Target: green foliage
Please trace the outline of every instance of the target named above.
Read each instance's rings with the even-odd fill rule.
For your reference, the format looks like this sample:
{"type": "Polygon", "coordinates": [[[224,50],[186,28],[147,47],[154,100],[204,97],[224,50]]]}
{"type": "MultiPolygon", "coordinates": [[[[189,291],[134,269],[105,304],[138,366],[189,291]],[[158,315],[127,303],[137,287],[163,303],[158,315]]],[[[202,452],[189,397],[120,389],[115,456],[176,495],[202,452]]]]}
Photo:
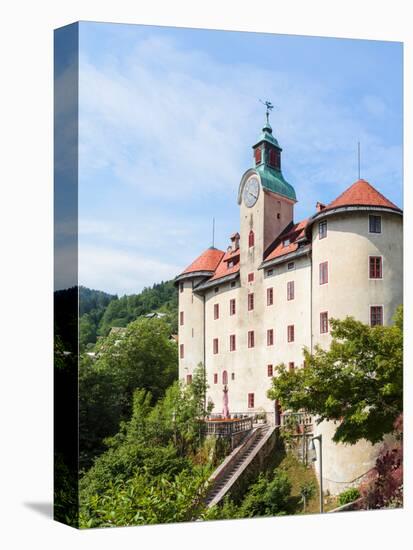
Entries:
{"type": "Polygon", "coordinates": [[[80,528],[140,525],[189,521],[196,518],[201,512],[204,506],[202,501],[205,494],[206,476],[202,472],[190,471],[183,471],[172,479],[162,476],[154,477],[142,471],[137,471],[133,476],[125,481],[119,480],[110,483],[108,489],[101,495],[97,494],[88,499],[86,505],[82,507],[80,517],[80,528]]]}
{"type": "Polygon", "coordinates": [[[142,388],[150,392],[155,402],[165,394],[166,390],[178,376],[178,359],[176,342],[170,339],[170,332],[167,323],[160,319],[149,319],[143,318],[128,325],[124,334],[120,336],[115,334],[101,340],[96,347],[97,357],[93,360],[86,355],[81,356],[79,372],[79,401],[81,467],[88,467],[92,458],[104,448],[102,440],[106,437],[114,435],[118,430],[121,421],[131,417],[133,394],[137,388],[142,388]]]}
{"type": "Polygon", "coordinates": [[[303,510],[305,513],[306,509],[306,505],[309,500],[313,497],[316,491],[316,486],[313,480],[309,480],[311,481],[306,481],[300,484],[300,485],[299,489],[301,498],[303,505],[303,510]]]}
{"type": "Polygon", "coordinates": [[[150,288],[144,288],[141,293],[122,297],[116,300],[111,301],[105,310],[98,328],[98,334],[106,335],[112,326],[124,327],[141,316],[156,311],[167,314],[166,319],[168,321],[171,333],[176,333],[178,328],[177,320],[178,300],[178,296],[177,289],[174,285],[173,281],[168,281],[155,284],[150,288]]]}
{"type": "Polygon", "coordinates": [[[381,440],[385,434],[393,431],[393,423],[403,409],[403,345],[402,310],[401,305],[396,312],[393,325],[370,327],[350,317],[343,320],[330,319],[332,338],[330,349],[326,351],[317,346],[313,355],[304,350],[307,367],[289,372],[284,365],[279,365],[268,394],[269,399],[278,399],[283,409],[306,410],[318,417],[318,421],[331,420],[339,422],[333,437],[334,441],[353,444],[363,438],[374,444],[381,440]]]}
{"type": "Polygon", "coordinates": [[[338,497],[340,506],[350,503],[356,500],[360,497],[360,493],[358,489],[356,488],[349,488],[341,493],[338,497]]]}
{"type": "Polygon", "coordinates": [[[202,406],[205,388],[203,369],[201,365],[194,373],[194,384],[186,385],[176,382],[167,389],[164,396],[152,406],[151,394],[142,388],[134,392],[130,421],[121,423],[120,431],[114,436],[106,439],[107,451],[96,458],[93,465],[80,481],[81,527],[90,527],[186,521],[198,516],[203,510],[202,498],[205,492],[210,471],[209,464],[194,465],[191,458],[201,445],[200,420],[204,413],[202,406]]]}
{"type": "Polygon", "coordinates": [[[253,484],[248,493],[241,506],[242,517],[272,516],[286,515],[288,507],[288,502],[291,492],[291,483],[286,472],[278,470],[275,470],[271,481],[261,473],[257,481],[253,484]]]}

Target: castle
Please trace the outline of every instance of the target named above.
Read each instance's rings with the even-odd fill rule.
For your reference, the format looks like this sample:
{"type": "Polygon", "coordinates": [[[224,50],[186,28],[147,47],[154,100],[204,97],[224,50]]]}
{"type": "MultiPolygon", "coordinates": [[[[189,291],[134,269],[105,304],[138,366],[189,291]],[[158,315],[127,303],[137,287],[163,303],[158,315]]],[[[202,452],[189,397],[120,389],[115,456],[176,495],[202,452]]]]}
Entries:
{"type": "MultiPolygon", "coordinates": [[[[253,149],[254,167],[244,172],[239,185],[240,229],[230,237],[230,243],[226,251],[208,248],[175,279],[179,289],[179,377],[189,383],[198,364],[203,363],[209,385],[207,399],[214,403],[214,413],[222,412],[224,386],[228,389],[229,412],[248,413],[265,412],[270,422],[277,422],[278,405],[266,397],[276,365],[283,363],[290,369],[303,368],[303,347],[313,350],[316,343],[327,348],[330,342],[329,319],[350,316],[372,325],[390,323],[396,307],[402,303],[403,259],[402,211],[365,180],[359,179],[327,205],[318,201],[313,216],[298,222],[294,222],[294,205],[297,201],[294,189],[283,177],[281,166],[281,149],[269,123],[267,110],[267,120],[253,149]]],[[[375,450],[371,445],[361,444],[349,447],[331,443],[332,427],[324,423],[317,427],[323,434],[326,479],[331,479],[330,490],[337,492],[344,483],[354,479],[374,463],[375,450]]]]}

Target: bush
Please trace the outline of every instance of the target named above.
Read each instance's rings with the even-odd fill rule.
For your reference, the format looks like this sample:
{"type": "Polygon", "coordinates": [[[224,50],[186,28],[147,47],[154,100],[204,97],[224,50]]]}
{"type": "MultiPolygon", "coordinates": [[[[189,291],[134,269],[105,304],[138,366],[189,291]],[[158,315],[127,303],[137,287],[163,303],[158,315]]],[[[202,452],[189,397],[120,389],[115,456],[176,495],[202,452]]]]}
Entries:
{"type": "Polygon", "coordinates": [[[360,497],[360,493],[358,489],[356,488],[349,488],[341,493],[338,498],[340,506],[350,503],[354,501],[360,497]]]}

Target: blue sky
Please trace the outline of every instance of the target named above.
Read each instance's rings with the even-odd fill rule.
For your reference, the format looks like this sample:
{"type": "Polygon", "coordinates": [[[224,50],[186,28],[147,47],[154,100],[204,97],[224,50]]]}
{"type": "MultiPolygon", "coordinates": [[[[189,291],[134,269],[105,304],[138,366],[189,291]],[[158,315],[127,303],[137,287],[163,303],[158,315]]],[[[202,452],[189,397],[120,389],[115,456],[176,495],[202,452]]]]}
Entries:
{"type": "Polygon", "coordinates": [[[397,204],[402,206],[402,49],[401,43],[97,23],[81,23],[79,49],[79,247],[80,283],[90,287],[121,294],[138,292],[145,286],[174,277],[211,243],[212,217],[216,220],[216,246],[225,249],[229,243],[229,235],[239,228],[239,208],[235,198],[242,173],[252,165],[252,149],[264,121],[264,109],[258,98],[270,99],[277,107],[271,118],[273,129],[283,149],[283,174],[296,190],[298,202],[295,208],[295,221],[312,215],[316,201],[329,202],[357,179],[357,141],[361,142],[361,175],[397,204]]]}

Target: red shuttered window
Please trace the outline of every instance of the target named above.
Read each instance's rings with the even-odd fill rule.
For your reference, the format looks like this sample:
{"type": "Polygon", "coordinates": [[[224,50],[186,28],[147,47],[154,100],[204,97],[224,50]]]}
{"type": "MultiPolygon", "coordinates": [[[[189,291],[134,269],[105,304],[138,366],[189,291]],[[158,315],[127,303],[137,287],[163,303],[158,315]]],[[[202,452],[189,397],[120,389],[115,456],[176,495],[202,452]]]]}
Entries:
{"type": "Polygon", "coordinates": [[[369,277],[372,279],[381,279],[382,277],[382,257],[380,256],[370,256],[369,259],[369,277]]]}
{"type": "Polygon", "coordinates": [[[184,358],[184,344],[180,344],[180,357],[181,359],[184,358]]]}
{"type": "Polygon", "coordinates": [[[273,305],[274,295],[273,288],[268,288],[267,291],[267,306],[273,305]]]}
{"type": "Polygon", "coordinates": [[[255,239],[254,232],[251,230],[249,233],[248,241],[248,245],[249,247],[253,247],[255,243],[255,239]]]}
{"type": "Polygon", "coordinates": [[[213,352],[214,354],[218,354],[218,338],[214,338],[213,341],[213,352]]]}
{"type": "Polygon", "coordinates": [[[254,293],[249,293],[248,296],[248,310],[250,311],[254,309],[254,293]]]}
{"type": "Polygon", "coordinates": [[[267,376],[269,377],[273,377],[273,366],[272,364],[268,364],[267,367],[267,376]]]}
{"type": "Polygon", "coordinates": [[[214,373],[214,384],[217,384],[218,382],[218,374],[216,373],[214,373]]]}
{"type": "Polygon", "coordinates": [[[191,384],[192,382],[192,374],[188,374],[186,377],[186,380],[187,384],[191,384]]]}
{"type": "Polygon", "coordinates": [[[248,276],[248,282],[253,282],[254,280],[254,273],[252,272],[253,273],[249,273],[248,276]]]}
{"type": "Polygon", "coordinates": [[[254,408],[254,393],[248,393],[248,408],[254,408]]]}
{"type": "Polygon", "coordinates": [[[287,283],[287,300],[293,300],[295,296],[295,288],[294,281],[290,281],[288,282],[287,283]]]}
{"type": "Polygon", "coordinates": [[[274,330],[272,329],[268,329],[267,332],[267,346],[272,346],[274,343],[274,330]]]}
{"type": "Polygon", "coordinates": [[[290,342],[294,342],[295,334],[294,325],[289,325],[287,328],[287,341],[290,342]]]}
{"type": "Polygon", "coordinates": [[[320,285],[328,283],[328,262],[326,261],[319,264],[319,283],[320,285]]]}
{"type": "Polygon", "coordinates": [[[234,315],[236,312],[236,301],[235,299],[231,299],[230,302],[230,315],[234,315]]]}
{"type": "Polygon", "coordinates": [[[181,326],[184,325],[184,313],[182,310],[180,313],[180,324],[181,326]]]}
{"type": "Polygon", "coordinates": [[[248,334],[248,346],[249,348],[253,348],[255,345],[255,340],[254,331],[249,331],[248,334]]]}
{"type": "Polygon", "coordinates": [[[230,335],[230,351],[235,351],[236,349],[236,337],[233,333],[233,335],[230,335]]]}
{"type": "Polygon", "coordinates": [[[371,306],[370,309],[370,325],[373,326],[379,326],[383,325],[383,306],[371,306]]]}
{"type": "Polygon", "coordinates": [[[321,312],[320,315],[320,333],[328,333],[328,312],[321,312]]]}

